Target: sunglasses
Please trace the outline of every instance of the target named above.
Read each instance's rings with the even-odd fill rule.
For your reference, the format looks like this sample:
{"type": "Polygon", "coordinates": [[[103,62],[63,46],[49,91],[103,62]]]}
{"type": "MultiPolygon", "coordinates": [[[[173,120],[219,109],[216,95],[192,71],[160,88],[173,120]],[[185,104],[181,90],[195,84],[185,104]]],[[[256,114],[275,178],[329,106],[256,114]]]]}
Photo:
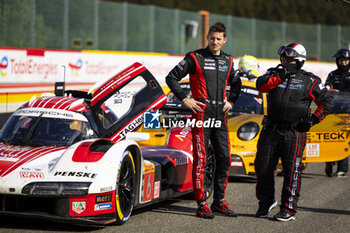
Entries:
{"type": "Polygon", "coordinates": [[[306,56],[298,53],[297,51],[291,48],[286,46],[283,46],[279,48],[278,53],[281,57],[282,54],[284,54],[288,57],[301,57],[306,58],[306,56]]]}

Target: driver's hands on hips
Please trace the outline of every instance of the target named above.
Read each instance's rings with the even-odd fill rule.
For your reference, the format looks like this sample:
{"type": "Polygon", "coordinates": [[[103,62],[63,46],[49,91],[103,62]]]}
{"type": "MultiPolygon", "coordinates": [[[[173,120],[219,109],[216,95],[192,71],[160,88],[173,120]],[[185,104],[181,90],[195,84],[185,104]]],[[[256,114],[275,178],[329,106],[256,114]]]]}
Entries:
{"type": "Polygon", "coordinates": [[[228,112],[233,108],[234,104],[233,103],[229,101],[225,101],[224,103],[223,110],[226,114],[228,112]]]}
{"type": "Polygon", "coordinates": [[[190,109],[191,111],[195,113],[199,112],[203,112],[203,110],[201,106],[204,106],[205,104],[201,102],[194,100],[196,99],[190,98],[186,97],[188,98],[186,98],[182,101],[186,108],[190,109]]]}

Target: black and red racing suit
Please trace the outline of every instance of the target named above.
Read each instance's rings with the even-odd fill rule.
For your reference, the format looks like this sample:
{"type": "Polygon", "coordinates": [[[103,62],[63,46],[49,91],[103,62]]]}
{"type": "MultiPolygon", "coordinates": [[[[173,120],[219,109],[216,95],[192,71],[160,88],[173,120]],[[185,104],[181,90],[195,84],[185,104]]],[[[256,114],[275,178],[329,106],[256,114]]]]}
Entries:
{"type": "Polygon", "coordinates": [[[193,163],[193,187],[195,191],[195,196],[198,203],[206,200],[210,194],[210,186],[204,176],[204,170],[207,162],[207,158],[209,139],[212,144],[216,161],[216,167],[214,177],[214,200],[223,200],[228,178],[228,173],[231,159],[230,152],[230,145],[228,131],[226,123],[226,115],[223,110],[223,105],[226,98],[226,91],[227,85],[231,85],[230,94],[226,100],[234,103],[240,95],[241,82],[239,78],[234,76],[233,61],[233,57],[221,51],[220,55],[213,55],[208,48],[203,48],[187,54],[185,58],[176,66],[170,72],[166,78],[166,82],[175,95],[182,101],[186,96],[178,82],[188,74],[190,75],[190,86],[193,98],[205,104],[202,112],[193,113],[192,117],[199,121],[203,122],[210,120],[213,122],[220,122],[220,128],[216,123],[214,127],[205,127],[204,124],[200,127],[192,127],[193,153],[194,160],[193,163]]]}
{"type": "Polygon", "coordinates": [[[274,171],[280,156],[282,162],[284,177],[280,209],[292,215],[296,213],[296,206],[299,196],[301,184],[301,170],[302,156],[306,143],[307,132],[309,128],[305,130],[300,129],[303,120],[309,117],[311,101],[314,101],[318,107],[311,118],[315,119],[316,123],[321,121],[329,112],[333,105],[333,99],[329,92],[323,85],[320,78],[309,72],[299,69],[284,76],[283,81],[280,77],[281,70],[276,68],[272,68],[264,75],[257,78],[256,86],[259,91],[268,93],[268,112],[263,121],[263,129],[258,140],[257,151],[255,162],[255,169],[257,176],[256,194],[259,201],[259,207],[268,208],[275,201],[274,190],[274,171]]]}

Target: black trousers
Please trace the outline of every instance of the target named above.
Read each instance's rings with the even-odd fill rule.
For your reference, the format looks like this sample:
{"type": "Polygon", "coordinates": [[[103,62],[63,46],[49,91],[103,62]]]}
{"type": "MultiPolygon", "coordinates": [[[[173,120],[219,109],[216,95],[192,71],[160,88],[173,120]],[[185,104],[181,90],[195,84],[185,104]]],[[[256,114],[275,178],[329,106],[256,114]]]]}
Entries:
{"type": "Polygon", "coordinates": [[[327,172],[327,167],[329,167],[330,165],[331,168],[328,168],[330,172],[331,173],[332,173],[332,167],[336,162],[337,167],[337,171],[342,171],[346,173],[348,172],[349,160],[347,156],[345,159],[334,162],[326,162],[326,174],[327,172]]]}
{"type": "Polygon", "coordinates": [[[214,182],[214,200],[219,200],[224,199],[226,187],[228,182],[228,175],[231,161],[230,150],[230,146],[228,130],[226,123],[226,116],[222,109],[224,105],[206,104],[203,108],[204,112],[198,112],[192,116],[197,121],[221,122],[220,126],[213,124],[209,124],[209,127],[204,126],[200,127],[193,127],[192,130],[193,152],[193,171],[192,175],[193,179],[193,186],[197,202],[205,201],[209,196],[211,192],[211,182],[214,182]],[[212,144],[216,163],[215,174],[206,174],[212,177],[213,175],[213,180],[209,181],[205,174],[205,171],[207,163],[207,157],[209,145],[209,139],[212,144]]]}
{"type": "Polygon", "coordinates": [[[295,213],[300,192],[301,182],[301,170],[302,156],[306,143],[306,133],[300,133],[293,129],[292,130],[264,129],[261,132],[257,147],[257,153],[255,161],[255,169],[257,176],[256,195],[259,202],[259,206],[268,207],[274,202],[275,198],[274,175],[276,166],[278,162],[279,158],[281,158],[284,174],[284,178],[281,201],[281,210],[287,211],[291,214],[295,213]]]}

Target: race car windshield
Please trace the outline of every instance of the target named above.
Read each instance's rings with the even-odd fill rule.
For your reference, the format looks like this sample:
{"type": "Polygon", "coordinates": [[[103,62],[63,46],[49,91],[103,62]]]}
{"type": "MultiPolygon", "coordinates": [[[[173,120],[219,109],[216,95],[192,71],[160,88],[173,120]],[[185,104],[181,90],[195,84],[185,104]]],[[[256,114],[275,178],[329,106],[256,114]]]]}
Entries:
{"type": "Polygon", "coordinates": [[[332,94],[334,98],[334,105],[330,112],[332,114],[338,114],[342,113],[349,114],[350,112],[350,103],[349,98],[350,100],[350,94],[346,92],[339,92],[341,93],[332,92],[332,94]]]}
{"type": "Polygon", "coordinates": [[[13,115],[8,121],[1,132],[0,137],[0,142],[4,142],[13,145],[40,146],[69,146],[79,141],[97,137],[90,127],[88,122],[71,119],[57,118],[43,117],[42,115],[38,116],[20,115],[13,115]]]}
{"type": "Polygon", "coordinates": [[[244,113],[251,114],[262,114],[263,112],[262,95],[255,89],[250,87],[242,86],[241,91],[241,93],[239,97],[235,103],[233,108],[230,112],[238,114],[244,113]]]}

